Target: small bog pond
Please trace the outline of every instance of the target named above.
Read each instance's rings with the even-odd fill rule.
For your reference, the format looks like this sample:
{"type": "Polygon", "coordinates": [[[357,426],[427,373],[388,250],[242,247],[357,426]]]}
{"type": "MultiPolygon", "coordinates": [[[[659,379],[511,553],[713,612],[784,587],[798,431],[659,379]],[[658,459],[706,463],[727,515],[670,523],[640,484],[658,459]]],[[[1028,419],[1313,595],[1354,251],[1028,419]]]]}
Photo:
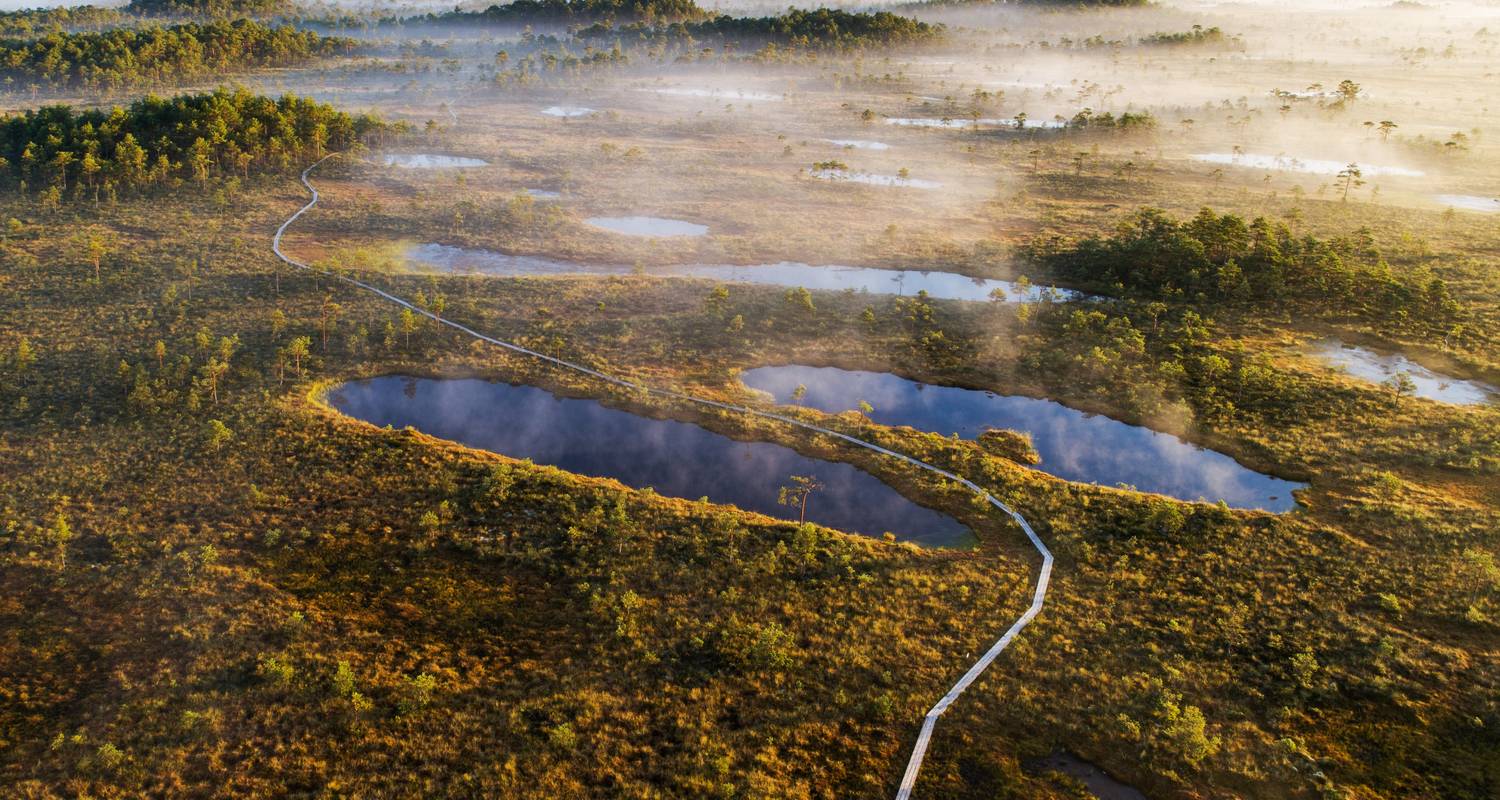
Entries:
{"type": "Polygon", "coordinates": [[[686,236],[693,237],[706,235],[710,229],[706,226],[680,220],[643,216],[631,216],[627,217],[592,217],[585,220],[587,224],[621,234],[646,237],[673,237],[686,236]]]}
{"type": "Polygon", "coordinates": [[[725,265],[690,266],[674,268],[676,274],[722,281],[806,288],[810,290],[867,292],[877,294],[912,296],[924,290],[930,298],[988,302],[996,299],[995,291],[1001,292],[1000,299],[1006,302],[1038,302],[1048,295],[1059,301],[1081,297],[1080,293],[1048,286],[1022,285],[1007,281],[975,278],[952,273],[870,268],[835,265],[819,266],[795,262],[745,266],[725,265]]]}
{"type": "Polygon", "coordinates": [[[645,87],[638,90],[666,95],[727,100],[756,101],[776,102],[784,99],[781,95],[764,92],[746,90],[688,87],[645,87]]]}
{"type": "MultiPolygon", "coordinates": [[[[1195,160],[1215,164],[1268,170],[1301,172],[1336,177],[1351,162],[1317,159],[1303,159],[1282,155],[1218,153],[1204,153],[1191,156],[1195,160]]],[[[1399,177],[1423,177],[1424,172],[1397,167],[1372,165],[1356,162],[1364,177],[1394,176],[1399,177]]]]}
{"type": "Polygon", "coordinates": [[[955,519],[909,501],[875,477],[846,464],[805,457],[782,445],[760,442],[740,442],[690,423],[650,418],[607,407],[595,400],[561,398],[539,388],[471,379],[447,380],[390,376],[341,384],[328,393],[329,404],[344,414],[378,426],[409,427],[439,438],[585,475],[612,478],[635,488],[649,487],[663,495],[691,499],[703,498],[794,521],[798,510],[778,503],[779,490],[794,476],[814,476],[823,487],[810,495],[806,519],[831,528],[877,537],[889,531],[901,539],[929,546],[969,546],[975,541],[971,532],[955,519]]]}
{"type": "Polygon", "coordinates": [[[849,182],[883,186],[929,189],[941,188],[942,183],[900,176],[887,175],[836,169],[817,169],[809,173],[813,178],[835,182],[849,182]]]}
{"type": "Polygon", "coordinates": [[[1382,383],[1403,372],[1410,378],[1414,394],[1419,397],[1460,405],[1477,405],[1500,400],[1500,389],[1481,382],[1456,379],[1439,374],[1398,354],[1385,355],[1365,348],[1344,344],[1336,339],[1322,340],[1313,346],[1312,353],[1321,360],[1355,377],[1375,383],[1382,383]]]}
{"type": "Polygon", "coordinates": [[[1017,396],[1001,396],[985,391],[927,385],[889,374],[795,365],[746,370],[741,377],[747,387],[771,394],[779,403],[792,403],[796,387],[805,387],[804,405],[834,413],[855,409],[862,400],[874,407],[868,417],[878,423],[974,439],[991,427],[1028,433],[1041,459],[1038,469],[1068,480],[1111,486],[1121,485],[1191,501],[1225,502],[1232,507],[1282,512],[1295,507],[1292,491],[1305,486],[1248,470],[1228,456],[1184,442],[1177,437],[1072,409],[1053,401],[1017,396]]]}
{"type": "Polygon", "coordinates": [[[586,107],[576,106],[557,105],[545,108],[540,112],[544,115],[563,118],[569,118],[586,116],[595,113],[595,109],[586,107]]]}
{"type": "Polygon", "coordinates": [[[488,165],[488,162],[480,159],[447,155],[429,154],[389,154],[384,157],[384,165],[410,169],[434,169],[480,167],[488,165]]]}
{"type": "Polygon", "coordinates": [[[955,117],[953,118],[886,118],[887,124],[905,127],[922,127],[958,129],[978,127],[989,128],[1044,129],[1060,129],[1066,127],[1066,122],[1058,120],[1027,119],[1021,120],[1014,118],[969,118],[955,117]]]}
{"type": "Polygon", "coordinates": [[[1100,768],[1065,751],[1059,751],[1045,758],[1039,759],[1026,765],[1029,770],[1037,773],[1056,772],[1064,774],[1080,782],[1091,795],[1099,800],[1147,800],[1144,794],[1135,788],[1114,779],[1100,768]]]}
{"type": "Polygon", "coordinates": [[[826,139],[825,141],[839,147],[845,148],[871,150],[878,151],[888,150],[890,145],[882,142],[870,140],[846,139],[826,139]]]}
{"type": "Polygon", "coordinates": [[[1486,213],[1500,213],[1500,198],[1495,198],[1479,196],[1446,194],[1436,196],[1437,202],[1456,209],[1486,213]]]}
{"type": "MultiPolygon", "coordinates": [[[[1004,302],[1037,302],[1050,295],[1055,300],[1067,300],[1082,296],[1079,292],[1047,286],[1021,285],[1007,281],[975,278],[952,273],[897,270],[832,265],[818,266],[795,262],[756,265],[673,265],[652,274],[700,278],[725,282],[797,287],[823,291],[849,291],[910,296],[925,290],[931,298],[989,302],[996,299],[995,291],[1004,302]]],[[[516,276],[579,274],[630,275],[635,270],[628,266],[585,264],[533,256],[518,256],[483,250],[428,243],[411,246],[404,254],[409,263],[454,272],[480,272],[493,275],[516,276]]]]}

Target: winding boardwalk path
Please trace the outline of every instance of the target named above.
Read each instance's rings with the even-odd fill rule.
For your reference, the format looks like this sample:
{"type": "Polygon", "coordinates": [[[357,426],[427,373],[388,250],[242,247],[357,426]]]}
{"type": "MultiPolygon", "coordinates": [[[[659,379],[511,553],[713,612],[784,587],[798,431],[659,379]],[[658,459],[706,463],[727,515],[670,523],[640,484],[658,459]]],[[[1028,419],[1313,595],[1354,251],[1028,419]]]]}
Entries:
{"type": "Polygon", "coordinates": [[[301,181],[311,195],[309,202],[280,225],[273,238],[272,250],[280,260],[293,267],[333,278],[373,293],[390,302],[481,341],[619,386],[648,394],[782,422],[792,426],[832,437],[902,461],[960,484],[1009,516],[1019,525],[1043,559],[1030,606],[995,643],[926,714],[897,793],[897,800],[908,800],[918,776],[937,719],[991,664],[1021,630],[1029,624],[1042,609],[1049,584],[1054,557],[1026,520],[1018,513],[970,480],[909,456],[845,434],[772,412],[693,396],[677,391],[649,386],[601,372],[588,367],[531,350],[514,343],[494,338],[442,317],[370,284],[300,262],[286,255],[281,248],[282,239],[289,226],[316,205],[320,195],[309,179],[310,173],[325,161],[342,154],[333,153],[312,164],[301,173],[301,181]]]}

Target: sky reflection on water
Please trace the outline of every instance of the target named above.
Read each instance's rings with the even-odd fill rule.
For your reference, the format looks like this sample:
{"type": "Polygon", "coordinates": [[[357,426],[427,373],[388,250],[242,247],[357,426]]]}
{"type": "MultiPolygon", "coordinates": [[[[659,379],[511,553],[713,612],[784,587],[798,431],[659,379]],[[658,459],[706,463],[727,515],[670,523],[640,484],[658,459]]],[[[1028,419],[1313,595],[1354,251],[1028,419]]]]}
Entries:
{"type": "MultiPolygon", "coordinates": [[[[1046,286],[1016,284],[1009,281],[977,278],[948,272],[885,269],[834,265],[820,266],[796,262],[782,262],[771,264],[743,265],[679,265],[660,268],[650,274],[684,276],[729,282],[806,288],[810,290],[863,292],[909,296],[925,290],[931,298],[987,302],[998,298],[1004,302],[1039,302],[1046,296],[1061,301],[1083,296],[1075,291],[1046,286]]],[[[433,243],[413,244],[404,254],[409,262],[452,272],[475,272],[504,276],[543,276],[571,274],[626,275],[636,272],[631,266],[587,264],[536,256],[513,255],[475,248],[462,248],[433,243]]]]}
{"type": "Polygon", "coordinates": [[[1110,486],[1125,485],[1186,500],[1225,501],[1229,506],[1281,512],[1295,507],[1291,491],[1304,485],[1250,471],[1226,455],[1189,444],[1174,436],[1072,409],[1053,401],[1017,396],[1001,396],[983,391],[926,385],[890,374],[793,365],[750,369],[741,376],[746,386],[770,393],[778,402],[789,403],[797,386],[807,387],[803,405],[834,413],[856,408],[861,400],[874,406],[869,418],[884,425],[905,425],[927,431],[973,439],[990,427],[1028,432],[1042,460],[1037,468],[1064,479],[1110,486]]]}
{"type": "Polygon", "coordinates": [[[560,398],[542,389],[470,379],[443,380],[390,376],[339,385],[329,393],[329,402],[342,413],[379,426],[410,427],[436,437],[586,475],[614,478],[636,488],[650,487],[662,495],[692,499],[704,498],[795,521],[797,510],[777,504],[778,491],[792,475],[814,476],[825,486],[808,501],[808,520],[828,527],[877,537],[889,530],[902,539],[928,546],[969,546],[975,541],[971,532],[953,518],[913,503],[874,477],[847,464],[811,459],[781,445],[759,442],[740,442],[689,423],[649,418],[605,406],[594,400],[560,398]]]}

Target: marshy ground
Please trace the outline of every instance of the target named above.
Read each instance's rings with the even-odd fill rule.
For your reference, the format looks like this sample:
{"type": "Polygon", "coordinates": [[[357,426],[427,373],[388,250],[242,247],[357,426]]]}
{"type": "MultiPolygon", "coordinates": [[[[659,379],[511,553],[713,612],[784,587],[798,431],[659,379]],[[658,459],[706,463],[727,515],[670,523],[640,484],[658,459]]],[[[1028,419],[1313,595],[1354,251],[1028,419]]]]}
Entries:
{"type": "MultiPolygon", "coordinates": [[[[399,123],[313,173],[322,200],[287,232],[288,255],[372,283],[476,330],[609,373],[732,403],[771,403],[741,378],[805,369],[768,390],[786,414],[906,453],[975,480],[1029,519],[1058,558],[1045,611],[940,721],[917,797],[1068,797],[1088,786],[1161,797],[1489,798],[1500,778],[1498,683],[1500,478],[1500,254],[1496,98],[1500,20],[1487,5],[1351,9],[1305,5],[1182,6],[1059,12],[1003,6],[902,6],[897,12],[949,26],[941,42],[834,52],[628,48],[630,61],[511,75],[514,62],[549,49],[515,27],[330,26],[370,44],[307,65],[235,75],[252,92],[291,91],[399,123]],[[920,386],[1046,405],[1071,425],[1136,425],[1215,452],[1245,474],[1273,482],[1277,502],[1197,502],[1063,477],[1070,447],[1100,462],[1130,445],[1101,433],[982,436],[947,417],[884,418],[920,386]],[[815,271],[836,266],[914,275],[894,292],[842,290],[815,271]],[[1135,268],[1118,281],[1081,254],[1091,236],[1135,268]],[[1199,27],[1228,35],[1207,44],[1144,44],[1148,36],[1199,27]],[[1278,260],[1269,243],[1311,242],[1304,261],[1278,260]],[[1330,370],[1329,353],[1361,360],[1330,370]]],[[[0,199],[0,629],[0,781],[27,796],[385,796],[862,797],[892,795],[923,713],[1027,606],[1038,559],[1012,522],[949,483],[824,436],[624,390],[484,346],[326,277],[290,271],[270,253],[270,234],[306,200],[297,163],[106,196],[5,182],[0,199]],[[518,460],[504,445],[539,424],[525,404],[432,399],[442,384],[497,391],[511,382],[554,414],[580,403],[629,432],[686,424],[735,454],[773,446],[794,464],[835,462],[896,504],[971,531],[976,547],[945,550],[796,523],[797,508],[770,503],[754,511],[518,460]],[[340,413],[339,385],[394,384],[467,426],[492,426],[498,455],[437,430],[384,429],[340,413]]],[[[0,94],[4,108],[110,103],[128,95],[39,86],[0,94]]],[[[695,450],[675,466],[706,474],[695,450]]],[[[630,452],[599,440],[597,458],[630,452]]]]}

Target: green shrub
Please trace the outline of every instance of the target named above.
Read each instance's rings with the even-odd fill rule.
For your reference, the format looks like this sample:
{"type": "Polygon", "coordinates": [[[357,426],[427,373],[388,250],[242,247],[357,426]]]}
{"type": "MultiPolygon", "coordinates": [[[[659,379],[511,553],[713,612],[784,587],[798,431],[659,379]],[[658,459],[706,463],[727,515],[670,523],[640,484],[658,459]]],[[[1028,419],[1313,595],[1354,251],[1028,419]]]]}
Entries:
{"type": "Polygon", "coordinates": [[[290,664],[276,656],[262,656],[257,665],[256,674],[271,687],[280,690],[290,689],[296,677],[296,669],[290,664]]]}
{"type": "Polygon", "coordinates": [[[410,714],[426,708],[431,704],[436,686],[436,679],[428,673],[423,673],[415,677],[408,677],[401,691],[397,704],[398,712],[403,715],[410,714]]]}
{"type": "Polygon", "coordinates": [[[571,750],[576,746],[577,736],[569,723],[561,723],[548,729],[547,734],[548,741],[553,747],[563,750],[571,750]]]}
{"type": "Polygon", "coordinates": [[[355,693],[355,678],[354,673],[348,661],[339,660],[336,669],[331,681],[332,690],[337,697],[352,697],[355,693]]]}

